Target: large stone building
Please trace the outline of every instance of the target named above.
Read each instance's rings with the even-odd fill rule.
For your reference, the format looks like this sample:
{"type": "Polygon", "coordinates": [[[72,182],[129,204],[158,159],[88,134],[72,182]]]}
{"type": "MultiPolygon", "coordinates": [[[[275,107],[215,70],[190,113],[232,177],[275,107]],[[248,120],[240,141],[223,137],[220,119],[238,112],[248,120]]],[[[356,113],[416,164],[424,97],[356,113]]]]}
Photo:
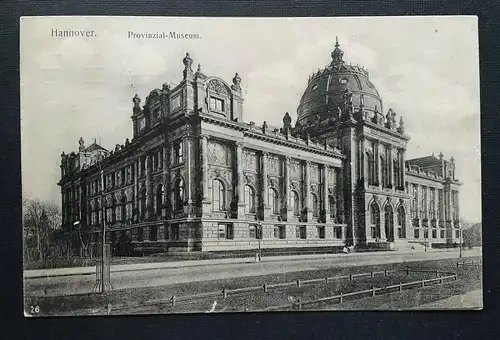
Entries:
{"type": "Polygon", "coordinates": [[[391,108],[384,114],[382,101],[366,70],[346,63],[337,41],[329,66],[311,75],[297,110],[297,121],[293,127],[290,115],[285,113],[282,127],[243,122],[244,101],[240,76],[236,72],[231,85],[217,77],[204,75],[199,65],[196,73],[192,69],[193,61],[188,53],[184,59],[183,80],[174,88],[167,84],[150,92],[142,106],[138,95],[133,98],[133,138],[109,151],[94,143],[87,148],[81,138],[78,152],[61,155],[61,190],[64,228],[73,234],[75,242],[98,240],[103,224],[115,249],[126,243],[136,250],[165,251],[218,251],[254,249],[258,246],[258,229],[262,226],[262,248],[342,247],[348,243],[359,247],[404,248],[410,243],[429,242],[444,245],[457,243],[459,236],[459,182],[455,177],[455,159],[445,160],[442,154],[406,160],[406,148],[410,138],[406,135],[402,116],[396,124],[396,114],[391,108]]]}

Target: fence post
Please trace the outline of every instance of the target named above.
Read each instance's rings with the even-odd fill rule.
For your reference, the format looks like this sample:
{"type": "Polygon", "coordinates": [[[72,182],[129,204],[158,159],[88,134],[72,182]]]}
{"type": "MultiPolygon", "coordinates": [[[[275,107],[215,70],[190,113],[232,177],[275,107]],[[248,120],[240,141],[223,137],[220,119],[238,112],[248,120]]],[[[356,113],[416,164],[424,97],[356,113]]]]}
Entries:
{"type": "Polygon", "coordinates": [[[264,292],[267,292],[268,290],[267,284],[264,284],[263,286],[264,292]]]}
{"type": "Polygon", "coordinates": [[[298,300],[298,310],[301,310],[302,308],[302,303],[300,297],[298,300]]]}
{"type": "Polygon", "coordinates": [[[409,269],[407,267],[406,272],[406,274],[409,275],[409,269]]]}
{"type": "Polygon", "coordinates": [[[328,277],[325,277],[325,284],[326,284],[330,283],[328,281],[328,277]]]}
{"type": "Polygon", "coordinates": [[[443,284],[443,279],[444,278],[440,277],[440,284],[443,284]]]}
{"type": "Polygon", "coordinates": [[[399,290],[401,293],[403,289],[402,288],[402,284],[400,281],[399,286],[399,290]]]}
{"type": "Polygon", "coordinates": [[[352,281],[353,280],[352,273],[350,273],[349,276],[349,280],[352,281]]]}
{"type": "Polygon", "coordinates": [[[439,273],[437,269],[435,273],[436,277],[440,276],[439,275],[439,273]]]}
{"type": "Polygon", "coordinates": [[[342,305],[343,301],[343,295],[341,291],[340,293],[340,302],[342,305]]]}
{"type": "Polygon", "coordinates": [[[422,287],[425,287],[425,281],[423,280],[421,281],[422,287]]]}
{"type": "Polygon", "coordinates": [[[301,279],[297,279],[296,282],[298,288],[300,288],[301,285],[300,280],[301,279]]]}
{"type": "Polygon", "coordinates": [[[370,274],[373,279],[374,276],[373,269],[370,273],[370,274]]]}
{"type": "Polygon", "coordinates": [[[385,269],[384,272],[384,276],[387,276],[387,269],[385,269]]]}
{"type": "Polygon", "coordinates": [[[176,301],[175,295],[172,295],[171,299],[171,303],[172,307],[175,307],[176,301]]]}
{"type": "Polygon", "coordinates": [[[375,287],[372,287],[372,297],[375,297],[376,296],[376,292],[375,287]]]}
{"type": "Polygon", "coordinates": [[[226,299],[227,297],[227,292],[226,288],[223,288],[222,291],[223,298],[226,299]]]}

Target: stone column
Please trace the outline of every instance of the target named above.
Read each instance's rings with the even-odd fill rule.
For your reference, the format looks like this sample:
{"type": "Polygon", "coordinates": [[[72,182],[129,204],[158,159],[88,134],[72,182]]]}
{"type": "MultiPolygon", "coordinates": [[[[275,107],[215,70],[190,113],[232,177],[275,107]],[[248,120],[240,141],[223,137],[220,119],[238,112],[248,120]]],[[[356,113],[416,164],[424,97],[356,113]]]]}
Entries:
{"type": "Polygon", "coordinates": [[[202,185],[202,198],[201,207],[203,216],[209,216],[211,213],[211,200],[209,194],[209,177],[208,154],[208,142],[209,136],[203,134],[200,139],[201,141],[201,161],[202,173],[201,177],[202,185]]]}
{"type": "Polygon", "coordinates": [[[189,208],[191,208],[192,202],[193,204],[192,193],[192,182],[193,184],[192,178],[193,176],[192,171],[192,141],[190,137],[189,137],[185,139],[185,143],[186,165],[187,181],[186,185],[187,193],[187,203],[189,208]]]}
{"type": "Polygon", "coordinates": [[[146,174],[146,213],[145,215],[147,220],[151,217],[152,217],[153,205],[152,206],[153,198],[151,177],[152,169],[151,158],[149,154],[146,154],[145,158],[146,174]]]}
{"type": "Polygon", "coordinates": [[[268,182],[267,168],[268,164],[267,160],[268,158],[268,154],[267,152],[263,152],[261,158],[261,166],[262,166],[261,170],[262,178],[261,191],[263,206],[263,215],[265,220],[270,214],[269,200],[268,193],[268,187],[267,180],[268,182]]]}
{"type": "Polygon", "coordinates": [[[236,144],[236,158],[237,180],[238,203],[237,212],[237,217],[240,218],[244,217],[245,212],[244,191],[243,163],[243,147],[242,143],[238,142],[236,144]]]}
{"type": "Polygon", "coordinates": [[[203,201],[207,201],[209,200],[208,193],[209,192],[208,185],[208,136],[202,134],[201,139],[201,147],[202,169],[202,193],[203,201]]]}
{"type": "Polygon", "coordinates": [[[375,160],[377,176],[377,180],[379,188],[383,187],[382,186],[382,174],[380,160],[380,145],[379,141],[376,141],[375,144],[375,152],[376,150],[375,160]]]}
{"type": "Polygon", "coordinates": [[[135,159],[133,166],[133,174],[134,178],[133,191],[133,205],[135,212],[135,216],[138,217],[139,215],[139,208],[138,197],[139,193],[138,180],[138,173],[140,168],[139,164],[140,160],[140,158],[136,160],[135,159]]]}
{"type": "Polygon", "coordinates": [[[312,213],[310,187],[310,161],[306,161],[305,164],[304,178],[305,192],[304,200],[305,202],[304,206],[307,208],[307,220],[308,222],[312,221],[312,213]]]}
{"type": "Polygon", "coordinates": [[[162,169],[162,179],[164,192],[163,195],[163,201],[165,204],[163,208],[162,207],[163,215],[163,216],[167,217],[167,209],[166,209],[168,198],[168,194],[166,194],[170,191],[169,184],[168,176],[169,172],[169,169],[168,164],[169,166],[168,157],[168,150],[166,145],[164,144],[162,148],[162,162],[163,160],[162,169]]]}
{"type": "Polygon", "coordinates": [[[323,196],[324,216],[324,222],[326,223],[329,219],[330,214],[330,210],[328,196],[328,167],[325,163],[325,165],[323,165],[323,196]]]}
{"type": "Polygon", "coordinates": [[[365,175],[367,170],[365,169],[364,140],[364,136],[360,136],[359,139],[359,166],[359,175],[358,179],[363,181],[363,186],[366,187],[366,185],[367,179],[365,175]]]}
{"type": "Polygon", "coordinates": [[[393,157],[393,150],[392,145],[389,145],[388,155],[387,159],[389,171],[389,186],[395,190],[395,178],[394,174],[393,157]]]}
{"type": "Polygon", "coordinates": [[[284,177],[283,192],[284,198],[283,200],[286,213],[286,220],[289,221],[292,219],[293,215],[293,208],[290,204],[290,192],[289,188],[290,184],[290,158],[289,156],[285,156],[284,161],[284,177]]]}

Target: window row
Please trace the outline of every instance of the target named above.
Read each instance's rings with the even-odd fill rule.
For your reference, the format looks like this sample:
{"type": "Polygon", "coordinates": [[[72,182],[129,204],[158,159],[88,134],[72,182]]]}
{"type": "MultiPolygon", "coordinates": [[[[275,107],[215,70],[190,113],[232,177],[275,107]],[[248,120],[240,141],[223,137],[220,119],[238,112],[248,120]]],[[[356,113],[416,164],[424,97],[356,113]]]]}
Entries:
{"type": "MultiPolygon", "coordinates": [[[[423,233],[420,232],[420,229],[414,229],[414,238],[419,239],[421,236],[425,239],[437,239],[438,232],[439,230],[439,237],[440,239],[444,239],[446,237],[445,232],[445,230],[441,229],[440,230],[436,229],[432,229],[430,234],[429,235],[429,230],[425,229],[423,229],[423,233]]],[[[456,229],[455,234],[455,238],[459,238],[460,236],[460,231],[456,229]]]]}
{"type": "MultiPolygon", "coordinates": [[[[212,182],[212,190],[211,194],[212,202],[212,209],[215,211],[223,211],[227,210],[226,199],[226,190],[222,181],[215,179],[212,182]]],[[[256,204],[257,197],[254,189],[250,185],[245,185],[243,198],[245,206],[245,213],[252,214],[256,212],[256,204]]],[[[280,214],[280,199],[278,191],[273,188],[268,188],[267,197],[271,210],[271,214],[276,215],[280,214]]],[[[300,200],[298,192],[293,189],[290,193],[290,206],[292,209],[294,216],[300,216],[300,200]]],[[[311,209],[314,217],[318,217],[320,209],[319,197],[315,194],[311,194],[311,209]]],[[[335,218],[337,206],[333,195],[328,195],[329,203],[330,217],[335,218]]]]}
{"type": "Polygon", "coordinates": [[[412,195],[412,199],[410,207],[410,214],[412,218],[431,219],[443,219],[443,213],[441,205],[443,201],[443,191],[440,189],[430,188],[423,186],[419,186],[415,184],[411,184],[412,195]],[[436,204],[437,206],[437,212],[436,209],[436,204]]]}

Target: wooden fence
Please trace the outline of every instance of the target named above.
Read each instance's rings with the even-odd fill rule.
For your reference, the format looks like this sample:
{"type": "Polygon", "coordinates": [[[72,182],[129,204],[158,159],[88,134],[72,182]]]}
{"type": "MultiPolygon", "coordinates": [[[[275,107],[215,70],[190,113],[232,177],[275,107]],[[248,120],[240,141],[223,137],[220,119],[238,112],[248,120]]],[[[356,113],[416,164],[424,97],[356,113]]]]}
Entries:
{"type": "Polygon", "coordinates": [[[481,265],[482,263],[482,261],[480,260],[473,260],[469,261],[465,261],[457,262],[457,269],[459,266],[474,265],[481,265]]]}
{"type": "Polygon", "coordinates": [[[382,287],[373,287],[370,289],[346,293],[341,292],[336,295],[323,298],[305,301],[297,300],[299,301],[289,304],[265,308],[264,311],[291,309],[301,310],[304,305],[311,305],[328,302],[330,303],[337,301],[337,303],[342,304],[345,298],[354,296],[365,295],[375,297],[377,293],[384,291],[385,293],[398,292],[402,292],[404,288],[412,286],[425,287],[427,283],[434,282],[438,282],[438,284],[443,284],[447,280],[457,280],[457,274],[453,274],[451,275],[441,276],[436,278],[421,280],[405,283],[399,283],[399,284],[382,287]]]}
{"type": "MultiPolygon", "coordinates": [[[[268,292],[269,290],[290,287],[295,287],[299,288],[305,285],[309,285],[328,284],[340,280],[346,280],[353,281],[357,278],[367,277],[372,278],[378,275],[387,276],[395,272],[404,272],[409,276],[410,272],[431,273],[435,274],[436,279],[427,280],[426,282],[430,282],[434,280],[446,279],[455,275],[456,280],[456,274],[446,272],[423,270],[416,270],[407,268],[405,269],[397,269],[374,271],[359,273],[351,273],[347,275],[320,278],[304,280],[299,279],[295,281],[280,283],[264,283],[264,285],[244,287],[232,289],[228,289],[224,288],[220,291],[215,291],[190,295],[177,296],[173,295],[168,300],[159,300],[142,303],[142,305],[158,305],[167,304],[174,307],[179,303],[186,303],[195,302],[200,299],[209,298],[221,298],[225,299],[232,295],[237,295],[242,293],[263,291],[261,292],[268,292]]],[[[352,296],[369,292],[373,294],[377,291],[393,288],[392,286],[381,288],[375,288],[365,291],[351,293],[341,294],[337,296],[324,298],[316,301],[326,301],[338,298],[342,300],[347,296],[352,296]]],[[[133,308],[133,306],[123,305],[115,305],[112,309],[124,309],[133,308]]],[[[412,285],[421,280],[409,283],[401,283],[393,287],[403,287],[412,285]]],[[[286,308],[284,306],[277,306],[270,309],[286,308]]],[[[313,302],[309,301],[301,304],[308,304],[313,302]]],[[[291,305],[286,305],[287,309],[291,305]]]]}

